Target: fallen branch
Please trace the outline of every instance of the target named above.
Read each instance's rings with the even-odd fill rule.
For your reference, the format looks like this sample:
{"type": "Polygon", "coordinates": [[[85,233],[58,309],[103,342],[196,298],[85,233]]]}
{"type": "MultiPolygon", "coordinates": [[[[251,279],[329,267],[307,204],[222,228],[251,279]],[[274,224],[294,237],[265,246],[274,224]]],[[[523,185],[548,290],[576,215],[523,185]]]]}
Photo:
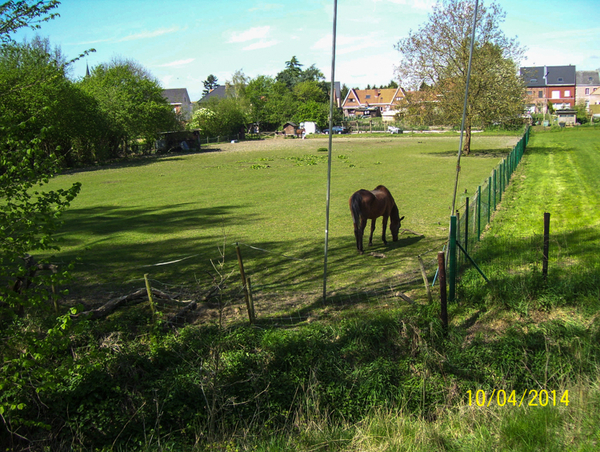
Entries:
{"type": "Polygon", "coordinates": [[[418,233],[409,229],[402,229],[402,233],[400,234],[404,234],[405,232],[413,234],[417,236],[425,237],[424,236],[426,235],[419,233],[418,233]]]}
{"type": "MultiPolygon", "coordinates": [[[[147,296],[147,291],[145,287],[130,294],[116,298],[107,302],[107,303],[100,307],[95,309],[71,315],[72,320],[82,317],[86,317],[90,319],[95,319],[104,318],[120,306],[134,300],[138,299],[138,303],[144,300],[147,296]]],[[[173,300],[173,298],[167,294],[156,289],[152,289],[151,293],[159,298],[173,300]]]]}
{"type": "MultiPolygon", "coordinates": [[[[177,313],[170,318],[165,322],[165,327],[175,327],[176,323],[187,314],[187,313],[196,309],[199,304],[195,301],[191,301],[182,309],[177,313]]],[[[202,301],[205,302],[214,296],[214,294],[221,288],[218,286],[214,286],[204,297],[202,301]]]]}
{"type": "Polygon", "coordinates": [[[397,292],[395,295],[399,297],[405,301],[411,304],[415,304],[415,303],[412,299],[402,292],[397,292]]]}
{"type": "Polygon", "coordinates": [[[381,253],[371,252],[370,255],[378,258],[386,258],[386,255],[381,253]]]}

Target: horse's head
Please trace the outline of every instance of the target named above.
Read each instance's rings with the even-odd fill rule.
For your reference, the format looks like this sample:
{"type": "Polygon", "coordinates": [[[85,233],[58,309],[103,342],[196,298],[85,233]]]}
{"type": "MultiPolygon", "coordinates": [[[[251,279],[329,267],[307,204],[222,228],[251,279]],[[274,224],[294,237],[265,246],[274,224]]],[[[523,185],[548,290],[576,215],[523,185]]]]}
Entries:
{"type": "Polygon", "coordinates": [[[404,216],[400,217],[397,215],[393,215],[391,218],[390,225],[390,229],[392,236],[393,242],[398,241],[399,230],[401,226],[401,221],[405,218],[404,216]]]}

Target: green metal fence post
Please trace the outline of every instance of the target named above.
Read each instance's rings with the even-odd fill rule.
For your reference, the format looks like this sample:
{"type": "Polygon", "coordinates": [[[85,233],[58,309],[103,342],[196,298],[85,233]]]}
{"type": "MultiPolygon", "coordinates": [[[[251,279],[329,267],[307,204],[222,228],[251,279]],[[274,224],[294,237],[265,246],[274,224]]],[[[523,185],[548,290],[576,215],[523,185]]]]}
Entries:
{"type": "Polygon", "coordinates": [[[464,235],[465,237],[465,241],[464,246],[465,250],[468,250],[468,246],[469,228],[469,207],[470,209],[469,202],[469,197],[466,198],[465,221],[464,219],[465,225],[465,231],[464,235]]]}
{"type": "Polygon", "coordinates": [[[495,211],[497,203],[496,201],[497,197],[496,195],[497,191],[497,171],[495,168],[493,171],[493,205],[494,211],[495,211]]]}
{"type": "Polygon", "coordinates": [[[491,220],[491,216],[492,196],[492,177],[490,176],[488,180],[488,208],[487,223],[485,224],[489,224],[491,220]]]}
{"type": "Polygon", "coordinates": [[[481,231],[481,195],[482,189],[481,191],[481,186],[482,185],[478,186],[477,203],[477,213],[478,211],[477,220],[477,241],[481,240],[480,239],[481,231]]]}
{"type": "Polygon", "coordinates": [[[499,166],[499,174],[498,201],[499,204],[502,200],[503,186],[503,178],[504,180],[503,171],[503,164],[502,162],[499,166]]]}

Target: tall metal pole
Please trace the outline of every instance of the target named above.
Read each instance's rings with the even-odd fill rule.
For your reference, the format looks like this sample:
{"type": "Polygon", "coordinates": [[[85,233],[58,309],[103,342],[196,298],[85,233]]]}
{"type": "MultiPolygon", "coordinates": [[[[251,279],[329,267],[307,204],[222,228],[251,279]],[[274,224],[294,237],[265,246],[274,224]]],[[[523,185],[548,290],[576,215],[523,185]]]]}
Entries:
{"type": "MultiPolygon", "coordinates": [[[[455,182],[452,201],[451,215],[455,215],[456,200],[458,188],[459,175],[461,170],[460,163],[462,152],[464,130],[466,119],[468,100],[468,93],[471,74],[472,60],[476,29],[478,6],[478,0],[476,0],[475,4],[472,28],[471,40],[466,83],[462,117],[460,139],[457,160],[455,182]]],[[[450,257],[450,253],[446,257],[449,261],[450,257]]],[[[453,239],[449,236],[449,242],[453,239]]],[[[452,298],[452,293],[450,295],[452,298]]]]}
{"type": "Polygon", "coordinates": [[[476,0],[475,5],[473,20],[471,40],[469,59],[468,66],[466,85],[464,100],[461,128],[460,140],[458,154],[455,183],[451,213],[452,216],[454,214],[458,187],[458,181],[460,170],[460,162],[462,151],[464,131],[468,101],[468,95],[471,73],[473,51],[476,31],[476,27],[478,7],[478,0],[476,0]]]}
{"type": "Polygon", "coordinates": [[[327,286],[327,270],[328,248],[329,221],[330,209],[331,168],[332,156],[332,143],[333,113],[335,94],[335,66],[336,44],[337,3],[337,0],[334,0],[333,23],[332,46],[331,78],[330,97],[329,128],[328,158],[327,181],[326,206],[325,246],[324,255],[324,266],[323,289],[323,302],[326,302],[327,286]]]}

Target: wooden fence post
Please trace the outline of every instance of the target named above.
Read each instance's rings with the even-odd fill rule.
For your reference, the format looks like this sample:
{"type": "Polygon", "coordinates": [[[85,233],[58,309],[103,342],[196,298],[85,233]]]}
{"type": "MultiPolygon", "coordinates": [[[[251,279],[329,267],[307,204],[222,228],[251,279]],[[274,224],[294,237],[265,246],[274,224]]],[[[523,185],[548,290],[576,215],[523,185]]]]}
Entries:
{"type": "Polygon", "coordinates": [[[549,231],[550,223],[550,213],[544,213],[544,225],[543,248],[543,262],[542,271],[544,279],[546,279],[548,274],[549,245],[550,239],[549,231]]]}
{"type": "Polygon", "coordinates": [[[249,319],[250,323],[253,324],[253,318],[248,289],[247,281],[246,278],[240,249],[238,243],[236,243],[236,250],[240,271],[243,287],[245,298],[249,319]]]}
{"type": "Polygon", "coordinates": [[[429,285],[425,267],[423,261],[422,257],[418,254],[418,259],[422,276],[425,286],[428,298],[429,303],[433,302],[432,301],[432,297],[431,292],[429,285]]]}
{"type": "Polygon", "coordinates": [[[153,303],[152,291],[148,278],[148,274],[144,274],[144,277],[147,294],[149,302],[152,315],[152,319],[154,326],[156,323],[156,315],[154,301],[153,303]]]}
{"type": "Polygon", "coordinates": [[[247,281],[247,287],[249,299],[249,304],[251,311],[251,320],[250,320],[252,324],[255,323],[256,319],[254,304],[252,292],[251,280],[248,276],[247,281]]]}

